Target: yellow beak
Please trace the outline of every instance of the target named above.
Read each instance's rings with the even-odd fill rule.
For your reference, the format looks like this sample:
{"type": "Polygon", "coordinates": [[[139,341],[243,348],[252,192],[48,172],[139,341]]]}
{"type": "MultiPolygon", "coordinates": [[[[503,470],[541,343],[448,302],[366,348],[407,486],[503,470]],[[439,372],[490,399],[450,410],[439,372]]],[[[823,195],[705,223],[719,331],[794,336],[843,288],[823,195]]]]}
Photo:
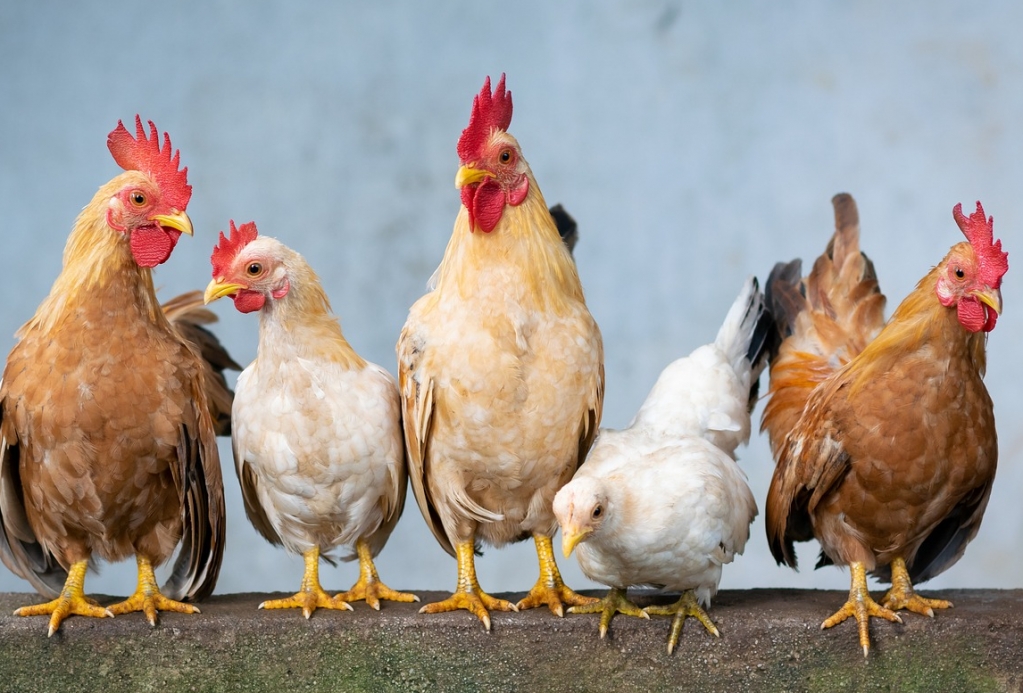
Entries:
{"type": "Polygon", "coordinates": [[[562,547],[564,556],[568,558],[571,554],[577,545],[586,539],[593,530],[589,528],[580,529],[572,526],[567,527],[562,527],[562,547]]]}
{"type": "Polygon", "coordinates": [[[1002,300],[1000,290],[986,288],[982,290],[971,291],[969,294],[989,307],[1000,315],[1002,311],[1002,300]]]}
{"type": "Polygon", "coordinates": [[[455,188],[460,189],[467,185],[481,182],[489,177],[494,177],[494,174],[485,169],[477,168],[471,165],[462,165],[456,174],[455,183],[455,188]]]}
{"type": "Polygon", "coordinates": [[[189,217],[186,213],[175,210],[170,215],[152,215],[149,219],[158,223],[162,226],[176,229],[185,234],[193,236],[193,227],[189,217]]]}
{"type": "Polygon", "coordinates": [[[232,283],[223,283],[215,278],[208,285],[204,294],[204,303],[207,304],[222,297],[234,294],[241,290],[247,288],[243,285],[232,283]]]}

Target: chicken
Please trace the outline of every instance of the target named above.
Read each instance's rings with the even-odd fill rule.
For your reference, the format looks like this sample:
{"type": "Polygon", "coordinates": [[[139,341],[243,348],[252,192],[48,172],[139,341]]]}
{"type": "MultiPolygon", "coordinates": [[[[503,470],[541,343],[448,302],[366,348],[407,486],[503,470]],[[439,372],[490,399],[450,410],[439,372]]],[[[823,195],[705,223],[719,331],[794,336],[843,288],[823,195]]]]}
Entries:
{"type": "Polygon", "coordinates": [[[441,546],[458,559],[458,588],[449,599],[422,607],[427,614],[466,608],[490,630],[489,610],[514,610],[547,604],[552,613],[563,615],[563,606],[593,602],[565,587],[556,564],[551,538],[558,527],[550,505],[557,490],[569,480],[590,447],[601,416],[603,393],[603,356],[600,332],[585,303],[577,271],[516,140],[507,132],[513,104],[502,77],[492,95],[489,77],[474,102],[470,120],[457,145],[461,166],[455,179],[463,202],[441,264],[434,276],[435,288],[412,306],[397,347],[410,480],[420,509],[441,546]],[[475,576],[474,553],[482,541],[496,547],[533,536],[540,561],[540,580],[517,605],[484,593],[475,576]]]}
{"type": "MultiPolygon", "coordinates": [[[[124,172],[102,187],[79,215],[65,248],[63,268],[46,299],[18,333],[19,340],[10,353],[0,387],[0,556],[8,567],[53,601],[16,610],[15,615],[49,615],[50,636],[68,614],[105,617],[141,610],[154,626],[158,610],[197,613],[198,609],[179,600],[199,600],[213,592],[224,549],[224,499],[208,389],[207,365],[161,310],[154,293],[150,268],[167,261],[181,233],[193,233],[185,210],[192,190],[166,135],[163,147],[151,121],[149,138],[138,116],[135,137],[120,122],[108,139],[108,148],[124,172]],[[138,562],[138,588],[128,600],[104,608],[84,596],[85,569],[96,556],[114,562],[133,554],[138,562]],[[181,544],[181,552],[161,592],[153,572],[181,544]]],[[[188,299],[174,311],[177,322],[197,322],[188,299]]]]}
{"type": "Polygon", "coordinates": [[[585,463],[555,497],[553,507],[562,531],[562,545],[566,558],[575,548],[579,563],[588,578],[611,586],[611,592],[597,604],[569,608],[572,613],[601,613],[599,632],[603,639],[615,612],[647,618],[650,613],[675,616],[668,642],[669,655],[676,645],[686,616],[694,616],[715,636],[719,632],[700,605],[708,606],[720,582],[722,566],[743,552],[757,508],[745,476],[735,461],[735,449],[749,440],[756,381],[766,364],[767,337],[772,326],[763,309],[763,299],[756,280],[750,277],[730,309],[715,341],[670,364],[662,373],[633,421],[624,430],[601,430],[585,463]],[[683,593],[674,605],[640,609],[625,598],[628,586],[651,585],[683,593]]]}
{"type": "Polygon", "coordinates": [[[362,599],[378,610],[380,598],[406,602],[419,601],[413,594],[394,592],[380,581],[372,559],[383,547],[402,513],[407,484],[397,382],[384,369],[361,358],[345,339],[317,276],[302,256],[275,239],[259,235],[253,222],[235,228],[231,221],[229,239],[222,236],[212,255],[213,278],[204,295],[207,302],[229,295],[241,313],[260,311],[260,334],[257,358],[238,378],[232,418],[234,459],[247,515],[255,528],[269,541],[305,558],[305,572],[300,591],[290,598],[262,602],[260,609],[301,608],[308,619],[316,608],[352,609],[347,602],[362,599]],[[354,549],[345,560],[360,559],[360,577],[353,589],[331,598],[322,590],[318,575],[319,557],[341,546],[354,549]]]}
{"type": "Polygon", "coordinates": [[[905,609],[929,616],[952,603],[918,596],[912,586],[939,574],[956,562],[978,530],[995,475],[997,444],[991,400],[983,383],[986,335],[994,328],[1002,306],[1000,283],[1009,263],[979,202],[975,213],[966,218],[957,204],[952,215],[969,242],[957,243],[884,323],[883,306],[872,263],[859,250],[858,213],[850,195],[835,196],[836,233],[808,277],[801,280],[798,261],[776,267],[767,286],[768,302],[785,339],[771,364],[770,397],[763,419],[777,463],[767,498],[766,521],[770,549],[778,562],[797,567],[792,543],[816,538],[821,546],[820,565],[850,565],[852,583],[848,602],[821,625],[826,629],[854,615],[865,657],[870,645],[868,625],[871,615],[901,622],[896,610],[905,609]],[[893,585],[880,605],[869,596],[866,573],[893,585]]]}

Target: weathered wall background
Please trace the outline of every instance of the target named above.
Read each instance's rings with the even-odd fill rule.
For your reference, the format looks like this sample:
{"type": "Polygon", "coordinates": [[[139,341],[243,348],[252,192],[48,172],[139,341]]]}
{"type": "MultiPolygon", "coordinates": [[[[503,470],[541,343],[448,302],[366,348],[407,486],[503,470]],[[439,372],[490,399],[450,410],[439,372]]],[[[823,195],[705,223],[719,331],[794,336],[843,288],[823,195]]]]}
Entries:
{"type": "MultiPolygon", "coordinates": [[[[195,185],[189,211],[197,231],[156,274],[163,296],[206,285],[214,236],[229,220],[250,221],[305,253],[319,272],[352,343],[367,357],[395,371],[394,344],[407,312],[441,257],[457,210],[455,143],[484,76],[506,71],[517,109],[512,126],[549,202],[563,202],[581,224],[577,258],[591,308],[603,330],[607,357],[606,426],[626,425],[664,364],[712,338],[745,275],[765,275],[775,260],[818,255],[831,232],[831,195],[851,191],[860,203],[864,247],[874,260],[891,309],[960,236],[950,214],[953,204],[983,200],[1012,259],[1023,253],[1023,4],[938,1],[908,9],[881,2],[685,3],[662,0],[604,3],[380,3],[189,1],[167,4],[0,2],[0,218],[3,227],[0,324],[0,353],[49,289],[73,218],[100,185],[119,171],[105,149],[105,135],[118,121],[140,113],[171,134],[195,185]]],[[[1001,467],[983,528],[963,560],[930,587],[1010,587],[1023,585],[1023,447],[1021,270],[1014,259],[1003,288],[1006,311],[990,341],[989,380],[1001,436],[1001,467]]],[[[220,592],[295,590],[302,564],[263,542],[245,522],[225,443],[230,538],[220,592]]],[[[383,578],[394,587],[445,590],[454,584],[455,563],[435,545],[411,498],[404,517],[378,563],[383,578]]],[[[839,570],[810,571],[816,547],[805,546],[801,574],[774,566],[758,519],[747,553],[725,571],[723,587],[847,587],[839,570]]],[[[524,591],[536,577],[531,544],[488,553],[477,564],[488,591],[524,591]]],[[[221,302],[219,334],[243,364],[255,355],[257,320],[221,302]]],[[[762,506],[772,467],[765,439],[756,436],[741,461],[762,506]]],[[[126,595],[135,584],[130,561],[89,579],[88,591],[126,595]]],[[[327,588],[345,589],[356,577],[354,565],[324,571],[327,588]]],[[[25,591],[29,586],[0,568],[0,590],[25,591]]],[[[588,586],[573,562],[564,564],[571,585],[588,586]]]]}

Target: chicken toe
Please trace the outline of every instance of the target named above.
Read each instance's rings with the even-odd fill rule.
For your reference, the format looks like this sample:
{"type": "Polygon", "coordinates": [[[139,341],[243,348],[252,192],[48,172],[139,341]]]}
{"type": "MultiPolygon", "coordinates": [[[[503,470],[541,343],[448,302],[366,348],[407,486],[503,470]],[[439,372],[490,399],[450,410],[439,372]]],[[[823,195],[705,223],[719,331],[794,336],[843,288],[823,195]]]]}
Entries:
{"type": "Polygon", "coordinates": [[[336,595],[334,599],[349,602],[363,600],[372,608],[376,610],[380,610],[380,599],[408,603],[419,601],[419,597],[414,594],[395,591],[380,581],[379,577],[372,559],[371,551],[368,544],[365,540],[359,539],[356,544],[356,549],[360,564],[360,577],[354,586],[347,591],[336,595]]]}
{"type": "Polygon", "coordinates": [[[669,655],[673,652],[682,631],[685,619],[690,616],[695,618],[714,636],[719,637],[720,633],[705,611],[700,605],[695,593],[692,589],[683,592],[679,600],[671,605],[663,606],[648,606],[643,611],[648,614],[674,616],[673,622],[667,645],[667,650],[669,655]]]}
{"type": "Polygon", "coordinates": [[[16,616],[50,615],[48,636],[52,636],[59,628],[62,621],[69,615],[76,615],[92,617],[113,617],[114,613],[109,609],[99,606],[96,601],[85,596],[83,590],[84,578],[88,565],[88,560],[82,560],[73,564],[69,572],[60,596],[50,602],[17,608],[12,614],[16,616]]]}
{"type": "Polygon", "coordinates": [[[599,632],[600,638],[605,638],[611,621],[616,613],[620,613],[646,619],[650,619],[648,614],[626,598],[626,590],[621,588],[612,588],[603,599],[595,600],[591,603],[573,606],[568,609],[569,613],[580,614],[600,613],[599,632]]]}
{"type": "Polygon", "coordinates": [[[306,619],[310,618],[313,612],[318,608],[323,608],[341,610],[353,610],[351,606],[338,595],[332,598],[321,587],[318,575],[319,559],[319,548],[314,546],[303,553],[305,568],[300,591],[291,597],[264,601],[259,605],[258,609],[278,609],[301,608],[306,619]]]}
{"type": "Polygon", "coordinates": [[[504,611],[518,611],[517,606],[508,601],[493,597],[483,591],[478,583],[474,566],[474,542],[470,540],[457,543],[456,550],[459,577],[457,589],[448,599],[438,602],[427,604],[420,609],[420,613],[432,614],[464,609],[469,611],[481,621],[488,632],[491,626],[489,611],[495,610],[504,611]]]}
{"type": "Polygon", "coordinates": [[[868,656],[870,646],[869,631],[869,620],[871,616],[884,618],[890,621],[902,623],[901,618],[893,611],[877,603],[870,597],[866,579],[866,571],[864,565],[854,561],[851,565],[851,586],[849,599],[839,610],[822,623],[821,629],[829,628],[842,622],[852,616],[856,618],[858,624],[859,640],[865,657],[868,656]]]}
{"type": "Polygon", "coordinates": [[[108,610],[114,615],[120,615],[140,611],[144,613],[150,625],[156,626],[158,611],[171,611],[181,613],[201,613],[196,606],[167,598],[160,591],[157,583],[152,564],[148,559],[137,555],[138,575],[138,583],[135,593],[124,601],[111,605],[108,610]]]}
{"type": "Polygon", "coordinates": [[[534,535],[540,568],[540,575],[537,582],[525,597],[516,604],[519,610],[533,608],[546,604],[552,613],[560,617],[564,616],[564,605],[575,606],[582,606],[599,602],[596,598],[580,595],[565,585],[561,577],[555,560],[552,539],[544,535],[534,535]]]}
{"type": "Polygon", "coordinates": [[[905,560],[901,558],[895,558],[891,564],[892,576],[892,586],[886,595],[883,602],[884,607],[893,611],[906,610],[933,618],[934,614],[933,609],[947,609],[953,606],[952,602],[945,600],[924,598],[915,593],[910,579],[905,560]]]}

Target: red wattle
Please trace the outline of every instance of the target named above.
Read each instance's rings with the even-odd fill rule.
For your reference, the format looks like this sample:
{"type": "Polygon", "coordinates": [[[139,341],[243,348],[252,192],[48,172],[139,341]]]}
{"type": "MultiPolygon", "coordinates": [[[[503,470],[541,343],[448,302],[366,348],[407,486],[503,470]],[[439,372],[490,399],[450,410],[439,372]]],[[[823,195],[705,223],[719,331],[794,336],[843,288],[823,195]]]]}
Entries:
{"type": "Polygon", "coordinates": [[[489,233],[494,229],[501,218],[505,204],[505,196],[499,184],[490,179],[478,184],[473,200],[473,215],[480,230],[489,233]]]}
{"type": "Polygon", "coordinates": [[[245,289],[243,289],[232,296],[236,308],[239,312],[246,313],[250,313],[261,309],[265,303],[265,296],[261,293],[245,289]]]}
{"type": "Polygon", "coordinates": [[[957,316],[959,321],[964,328],[971,332],[977,332],[983,329],[990,331],[994,326],[997,316],[993,311],[987,311],[981,302],[971,297],[964,297],[959,300],[957,307],[957,316]],[[991,318],[986,314],[990,314],[991,318]]]}
{"type": "Polygon", "coordinates": [[[131,232],[130,241],[131,252],[136,263],[142,267],[152,268],[166,261],[171,254],[182,232],[175,229],[166,229],[157,225],[140,227],[131,232]]]}

